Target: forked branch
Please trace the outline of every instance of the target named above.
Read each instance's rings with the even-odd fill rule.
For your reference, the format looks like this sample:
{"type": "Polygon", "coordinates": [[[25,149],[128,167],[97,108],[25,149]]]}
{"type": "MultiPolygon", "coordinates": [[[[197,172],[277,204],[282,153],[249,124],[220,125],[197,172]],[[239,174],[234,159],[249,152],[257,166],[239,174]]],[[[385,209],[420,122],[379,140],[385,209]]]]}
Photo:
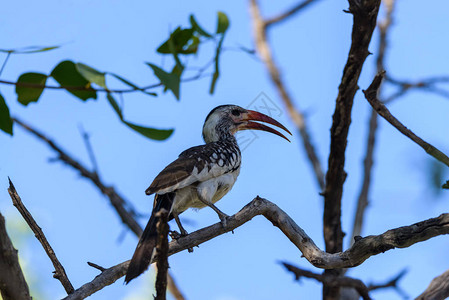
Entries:
{"type": "MultiPolygon", "coordinates": [[[[220,222],[199,230],[169,243],[169,256],[199,245],[225,233],[232,231],[259,215],[263,216],[282,231],[289,240],[301,251],[303,255],[313,266],[324,269],[347,268],[358,266],[370,257],[395,248],[406,248],[416,243],[424,241],[433,237],[449,233],[449,214],[443,214],[436,218],[430,219],[407,226],[392,229],[376,236],[369,236],[360,239],[350,248],[343,252],[332,254],[323,251],[315,245],[313,241],[286,213],[273,203],[261,197],[257,197],[234,215],[229,218],[225,227],[220,222]]],[[[105,270],[92,281],[86,284],[64,299],[79,299],[80,295],[85,297],[114,282],[125,274],[129,261],[127,261],[105,270]]],[[[157,256],[153,261],[157,260],[157,256]]]]}
{"type": "Polygon", "coordinates": [[[375,77],[368,89],[364,91],[365,97],[371,105],[376,112],[392,125],[399,131],[421,147],[430,155],[436,159],[443,163],[447,166],[449,166],[449,158],[442,152],[438,149],[432,145],[423,140],[401,123],[398,119],[394,117],[386,107],[377,97],[378,90],[385,74],[385,72],[379,72],[375,77]]]}

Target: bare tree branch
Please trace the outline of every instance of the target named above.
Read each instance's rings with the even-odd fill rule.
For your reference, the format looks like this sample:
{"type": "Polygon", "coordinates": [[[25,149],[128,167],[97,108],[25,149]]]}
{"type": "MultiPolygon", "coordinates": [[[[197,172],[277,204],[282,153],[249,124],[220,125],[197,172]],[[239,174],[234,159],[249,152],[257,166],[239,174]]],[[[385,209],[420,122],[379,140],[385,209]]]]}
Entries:
{"type": "MultiPolygon", "coordinates": [[[[346,177],[346,173],[344,169],[345,163],[345,153],[347,142],[347,138],[351,121],[351,115],[354,97],[358,87],[358,80],[362,70],[366,58],[369,54],[368,49],[376,23],[379,8],[381,0],[348,0],[350,9],[346,12],[353,14],[352,41],[346,64],[344,68],[336,103],[331,130],[331,135],[330,150],[328,162],[328,170],[326,174],[326,186],[323,193],[324,197],[323,229],[326,251],[330,253],[334,253],[342,251],[343,239],[343,233],[341,225],[341,201],[343,193],[343,187],[346,177]]],[[[330,300],[334,300],[339,299],[339,287],[329,287],[323,283],[323,299],[330,300]]],[[[324,272],[331,275],[336,275],[341,274],[341,270],[333,270],[324,272]]]]}
{"type": "Polygon", "coordinates": [[[53,277],[59,280],[68,294],[72,293],[74,289],[68,278],[66,273],[62,265],[57,258],[55,253],[46,238],[42,230],[38,225],[32,216],[26,208],[22,202],[20,197],[17,192],[11,180],[9,180],[9,186],[8,191],[12,200],[13,204],[18,210],[43,247],[52,262],[55,269],[53,277]]]}
{"type": "Polygon", "coordinates": [[[364,91],[365,97],[371,105],[377,112],[381,116],[403,134],[424,149],[427,153],[447,166],[449,166],[449,158],[442,152],[430,144],[426,142],[416,135],[410,130],[406,127],[397,119],[396,119],[379,99],[377,99],[377,92],[384,76],[385,72],[381,72],[376,75],[368,89],[364,91]]]}
{"type": "Polygon", "coordinates": [[[266,20],[265,23],[265,27],[267,28],[273,25],[278,24],[286,20],[290,17],[294,16],[297,13],[310,6],[309,5],[309,4],[313,4],[318,2],[320,0],[303,0],[288,10],[283,13],[279,14],[279,15],[272,18],[266,20]]]}
{"type": "Polygon", "coordinates": [[[78,289],[73,293],[62,299],[64,300],[77,300],[84,299],[107,286],[113,284],[117,280],[125,275],[130,261],[126,261],[115,266],[107,269],[102,272],[98,275],[91,281],[85,284],[78,289]]]}
{"type": "Polygon", "coordinates": [[[367,287],[361,280],[345,276],[335,276],[324,274],[320,274],[314,273],[310,271],[301,269],[285,262],[282,263],[286,269],[294,274],[297,281],[302,277],[312,278],[320,282],[329,286],[348,287],[354,288],[358,293],[364,300],[370,300],[369,291],[367,287]]]}
{"type": "MultiPolygon", "coordinates": [[[[353,244],[355,236],[359,236],[362,231],[364,220],[364,214],[369,202],[368,198],[371,182],[372,169],[374,162],[374,151],[378,120],[378,116],[375,110],[372,108],[370,117],[366,152],[363,164],[364,164],[363,177],[361,189],[357,203],[356,213],[354,219],[352,233],[349,241],[351,246],[353,244]]],[[[385,55],[388,45],[388,40],[387,35],[389,31],[390,27],[393,22],[393,13],[395,1],[393,0],[385,0],[382,2],[386,7],[386,14],[383,21],[379,23],[379,47],[377,53],[376,65],[377,67],[377,72],[385,70],[384,63],[385,55]]]]}
{"type": "Polygon", "coordinates": [[[336,104],[331,131],[331,142],[329,158],[328,169],[326,176],[326,187],[324,193],[325,200],[324,217],[324,233],[327,251],[333,253],[341,251],[343,235],[341,228],[341,201],[343,190],[343,186],[346,176],[344,169],[345,157],[345,152],[347,141],[347,137],[351,120],[351,113],[353,101],[355,94],[358,89],[357,83],[365,60],[369,53],[368,49],[375,26],[380,3],[380,0],[362,1],[349,0],[349,12],[353,14],[354,22],[352,34],[352,42],[347,61],[339,89],[339,93],[336,100],[336,104]]]}
{"type": "Polygon", "coordinates": [[[157,241],[156,248],[158,259],[156,263],[157,269],[156,284],[155,282],[156,290],[156,295],[155,300],[166,300],[168,266],[169,268],[168,259],[168,252],[169,248],[168,239],[169,228],[168,221],[168,216],[169,212],[165,209],[161,209],[156,214],[159,219],[157,223],[157,232],[158,236],[157,241]]]}
{"type": "Polygon", "coordinates": [[[5,220],[0,212],[0,290],[0,297],[4,300],[31,300],[31,298],[28,285],[25,279],[19,263],[17,252],[12,243],[6,231],[5,220]]]}
{"type": "Polygon", "coordinates": [[[384,105],[403,96],[408,92],[414,90],[421,90],[435,94],[445,98],[449,98],[449,91],[438,87],[437,85],[444,83],[449,83],[449,76],[439,76],[427,78],[422,79],[414,81],[406,81],[402,80],[394,79],[389,76],[385,76],[385,81],[392,85],[398,86],[398,90],[396,92],[385,98],[384,105]]]}
{"type": "Polygon", "coordinates": [[[84,165],[72,157],[53,141],[42,133],[17,118],[13,118],[13,121],[27,131],[32,134],[40,140],[44,142],[53,150],[58,154],[57,159],[77,170],[84,177],[90,180],[103,194],[107,196],[111,204],[117,212],[122,222],[130,228],[137,236],[141,235],[143,231],[141,227],[135,219],[135,212],[131,204],[115,191],[114,187],[106,186],[101,180],[96,172],[89,171],[84,165]]]}
{"type": "MultiPolygon", "coordinates": [[[[283,211],[275,204],[263,198],[257,197],[237,213],[229,218],[225,227],[220,222],[197,231],[169,243],[169,256],[190,248],[197,246],[218,236],[234,230],[259,215],[263,216],[282,231],[285,235],[302,253],[309,262],[316,267],[326,269],[348,268],[358,266],[371,256],[379,254],[395,248],[406,248],[416,243],[421,242],[440,235],[449,234],[449,214],[443,214],[436,218],[432,218],[418,223],[389,230],[380,235],[361,238],[351,247],[346,251],[332,254],[325,252],[318,248],[311,238],[283,211]]],[[[125,274],[129,261],[127,261],[108,269],[98,276],[92,281],[86,284],[64,299],[80,299],[81,295],[86,297],[117,280],[125,274]]],[[[156,256],[153,261],[157,260],[156,256]]]]}
{"type": "Polygon", "coordinates": [[[265,23],[261,15],[257,0],[250,0],[250,9],[253,21],[253,29],[256,47],[267,69],[271,80],[275,86],[282,100],[286,107],[290,117],[296,126],[303,141],[304,147],[315,174],[316,179],[321,191],[324,187],[324,174],[317,154],[314,146],[311,140],[305,118],[302,112],[294,106],[292,98],[285,85],[278,67],[274,61],[269,43],[268,42],[265,23]]]}
{"type": "Polygon", "coordinates": [[[408,270],[404,269],[397,275],[384,283],[376,284],[370,284],[368,285],[368,289],[369,291],[373,291],[386,288],[393,288],[403,299],[407,299],[409,298],[407,294],[398,286],[398,282],[407,274],[408,270]]]}
{"type": "Polygon", "coordinates": [[[447,299],[449,296],[449,270],[439,276],[434,278],[429,285],[425,291],[416,298],[416,300],[440,300],[447,299]]]}

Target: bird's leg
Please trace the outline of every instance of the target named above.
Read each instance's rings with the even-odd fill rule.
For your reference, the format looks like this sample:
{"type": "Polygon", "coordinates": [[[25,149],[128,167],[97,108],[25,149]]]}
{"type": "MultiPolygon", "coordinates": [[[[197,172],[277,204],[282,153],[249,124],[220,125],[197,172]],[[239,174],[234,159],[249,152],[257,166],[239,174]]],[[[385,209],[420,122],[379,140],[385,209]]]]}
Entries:
{"type": "Polygon", "coordinates": [[[213,203],[203,199],[201,196],[202,195],[199,195],[198,199],[206,205],[212,208],[218,215],[223,226],[226,227],[227,223],[227,219],[230,217],[228,215],[224,213],[216,207],[213,203]]]}
{"type": "Polygon", "coordinates": [[[170,237],[171,235],[172,239],[178,239],[184,236],[187,236],[188,234],[188,233],[183,227],[181,223],[177,213],[172,212],[172,214],[179,228],[181,233],[180,234],[174,230],[170,232],[170,237]]]}
{"type": "MultiPolygon", "coordinates": [[[[171,238],[176,240],[180,238],[188,235],[188,233],[183,227],[181,223],[177,213],[172,212],[172,214],[180,230],[181,234],[177,233],[176,231],[172,231],[170,234],[171,238]]],[[[188,252],[193,252],[193,248],[188,248],[188,252]]]]}
{"type": "Polygon", "coordinates": [[[178,216],[178,214],[174,213],[173,214],[174,218],[179,228],[181,233],[181,237],[189,235],[188,234],[188,233],[183,227],[178,216]]]}

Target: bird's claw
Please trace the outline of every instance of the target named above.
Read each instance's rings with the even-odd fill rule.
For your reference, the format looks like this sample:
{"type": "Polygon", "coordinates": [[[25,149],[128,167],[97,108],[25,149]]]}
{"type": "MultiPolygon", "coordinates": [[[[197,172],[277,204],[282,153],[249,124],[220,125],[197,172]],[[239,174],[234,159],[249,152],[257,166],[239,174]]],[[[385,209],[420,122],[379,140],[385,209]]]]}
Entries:
{"type": "Polygon", "coordinates": [[[181,233],[178,233],[178,232],[174,230],[169,232],[170,237],[175,240],[179,240],[178,239],[188,235],[189,234],[185,231],[181,231],[181,233]]]}
{"type": "Polygon", "coordinates": [[[223,213],[224,214],[221,214],[219,215],[220,221],[223,227],[226,227],[227,225],[227,223],[230,218],[229,216],[223,213]]]}

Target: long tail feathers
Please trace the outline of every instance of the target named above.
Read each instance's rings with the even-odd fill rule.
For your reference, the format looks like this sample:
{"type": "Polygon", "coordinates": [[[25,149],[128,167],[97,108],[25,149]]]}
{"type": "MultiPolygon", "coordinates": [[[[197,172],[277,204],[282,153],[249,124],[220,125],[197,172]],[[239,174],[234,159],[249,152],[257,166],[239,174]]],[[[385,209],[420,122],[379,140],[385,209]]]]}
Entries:
{"type": "Polygon", "coordinates": [[[157,224],[159,218],[155,216],[158,211],[163,208],[170,211],[172,206],[173,200],[173,193],[168,193],[161,195],[157,195],[155,200],[156,204],[154,208],[150,218],[141,236],[128,268],[127,273],[125,279],[125,283],[128,284],[131,280],[135,278],[144,272],[148,267],[150,263],[156,246],[157,236],[156,224],[157,224]]]}

